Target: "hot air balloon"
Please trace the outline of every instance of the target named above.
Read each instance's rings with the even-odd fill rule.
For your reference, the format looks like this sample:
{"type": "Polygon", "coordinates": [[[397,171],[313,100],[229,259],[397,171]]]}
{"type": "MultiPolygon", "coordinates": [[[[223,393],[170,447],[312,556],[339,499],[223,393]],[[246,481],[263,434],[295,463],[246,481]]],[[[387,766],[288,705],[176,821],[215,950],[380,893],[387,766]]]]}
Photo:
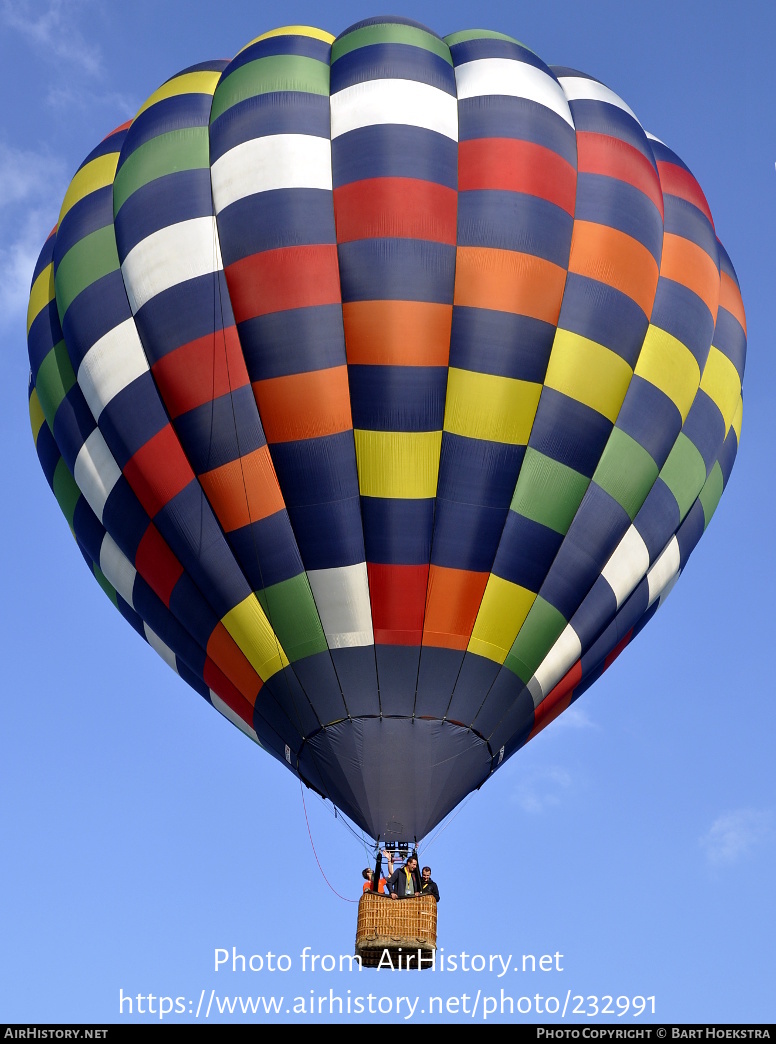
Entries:
{"type": "Polygon", "coordinates": [[[731,473],[740,435],[746,323],[736,276],[696,179],[669,146],[647,133],[624,100],[599,81],[576,70],[548,66],[520,42],[498,32],[471,30],[443,38],[407,19],[376,17],[334,36],[317,28],[287,27],[262,34],[231,60],[196,64],[165,82],[129,121],[99,143],[76,172],[35,269],[29,305],[30,413],[39,461],[88,565],[120,613],[200,696],[380,844],[416,843],[593,683],[655,614],[708,524],[731,473]]]}

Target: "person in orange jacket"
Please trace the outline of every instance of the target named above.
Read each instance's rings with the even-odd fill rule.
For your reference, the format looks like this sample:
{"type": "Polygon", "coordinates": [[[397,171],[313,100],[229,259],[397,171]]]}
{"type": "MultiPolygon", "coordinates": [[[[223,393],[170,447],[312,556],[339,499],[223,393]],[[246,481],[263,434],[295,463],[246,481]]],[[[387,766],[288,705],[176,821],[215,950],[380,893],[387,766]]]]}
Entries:
{"type": "MultiPolygon", "coordinates": [[[[374,890],[377,894],[386,895],[386,880],[383,876],[379,878],[376,888],[373,888],[374,871],[367,867],[362,872],[362,876],[365,880],[362,891],[365,892],[374,890]]],[[[385,848],[382,853],[386,860],[388,865],[389,876],[393,875],[393,858],[385,848]]]]}

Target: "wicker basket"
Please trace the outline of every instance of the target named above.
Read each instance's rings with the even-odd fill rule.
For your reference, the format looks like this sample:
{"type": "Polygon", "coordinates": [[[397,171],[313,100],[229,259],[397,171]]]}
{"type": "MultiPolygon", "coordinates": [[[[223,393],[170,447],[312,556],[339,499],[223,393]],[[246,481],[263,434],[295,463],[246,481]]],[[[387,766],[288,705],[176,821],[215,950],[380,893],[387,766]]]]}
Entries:
{"type": "Polygon", "coordinates": [[[422,969],[431,967],[436,944],[437,918],[437,905],[433,896],[423,896],[400,900],[393,900],[372,892],[364,892],[359,902],[355,954],[361,958],[362,967],[422,969]]]}

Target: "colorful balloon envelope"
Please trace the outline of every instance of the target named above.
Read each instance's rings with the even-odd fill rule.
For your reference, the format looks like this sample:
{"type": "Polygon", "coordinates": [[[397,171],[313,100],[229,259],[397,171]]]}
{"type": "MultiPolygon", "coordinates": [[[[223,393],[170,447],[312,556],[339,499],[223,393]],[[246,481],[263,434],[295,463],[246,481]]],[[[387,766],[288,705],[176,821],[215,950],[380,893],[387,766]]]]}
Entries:
{"type": "Polygon", "coordinates": [[[645,132],[628,105],[599,81],[572,69],[551,67],[508,35],[476,29],[443,38],[412,21],[380,18],[359,23],[335,38],[322,30],[296,26],[264,33],[232,59],[193,65],[159,87],[133,119],[100,142],[75,174],[34,273],[29,309],[30,411],[39,460],[89,567],[123,616],[196,691],[256,742],[380,842],[419,840],[594,681],[657,610],[706,527],[730,475],[740,436],[746,322],[736,277],[697,181],[671,148],[645,132]]]}

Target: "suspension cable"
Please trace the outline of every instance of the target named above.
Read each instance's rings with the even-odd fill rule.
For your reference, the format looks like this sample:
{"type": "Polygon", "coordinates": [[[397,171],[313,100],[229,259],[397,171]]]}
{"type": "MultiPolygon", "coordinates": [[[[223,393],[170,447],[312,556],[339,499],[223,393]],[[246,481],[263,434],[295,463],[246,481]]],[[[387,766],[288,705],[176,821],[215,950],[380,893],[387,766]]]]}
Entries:
{"type": "Polygon", "coordinates": [[[330,889],[342,900],[351,903],[356,903],[359,901],[341,895],[332,885],[329,881],[324,872],[317,854],[313,840],[308,816],[306,806],[302,781],[300,780],[300,791],[308,833],[314,856],[322,877],[330,889]]]}

